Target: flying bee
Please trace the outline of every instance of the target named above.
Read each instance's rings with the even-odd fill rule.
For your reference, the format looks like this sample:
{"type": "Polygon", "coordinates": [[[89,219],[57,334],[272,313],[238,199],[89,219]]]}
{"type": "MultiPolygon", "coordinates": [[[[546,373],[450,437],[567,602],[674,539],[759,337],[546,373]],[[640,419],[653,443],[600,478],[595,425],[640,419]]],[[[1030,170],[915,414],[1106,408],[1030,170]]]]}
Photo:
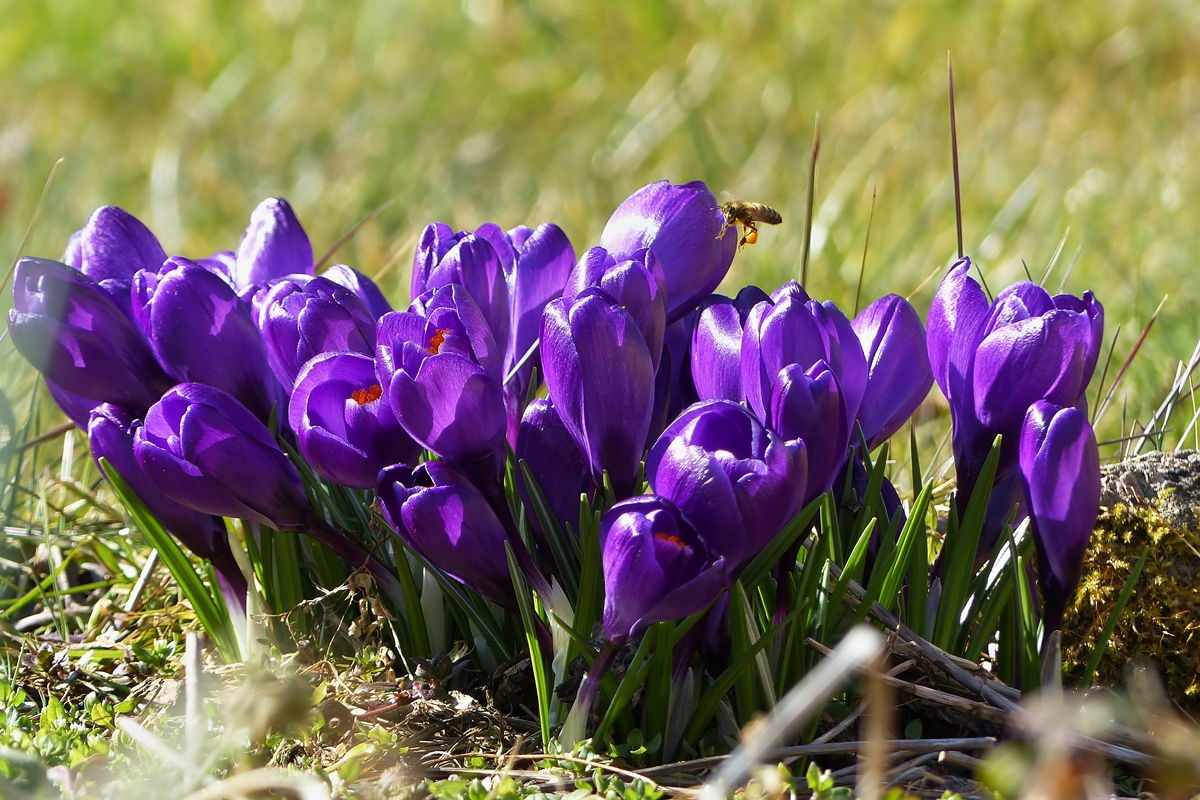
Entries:
{"type": "Polygon", "coordinates": [[[722,239],[726,233],[728,228],[740,224],[743,228],[743,235],[738,244],[739,249],[748,244],[756,243],[758,236],[757,223],[776,225],[782,223],[782,218],[778,211],[760,203],[741,201],[731,201],[723,204],[720,209],[724,216],[724,222],[720,231],[715,238],[722,239]]]}

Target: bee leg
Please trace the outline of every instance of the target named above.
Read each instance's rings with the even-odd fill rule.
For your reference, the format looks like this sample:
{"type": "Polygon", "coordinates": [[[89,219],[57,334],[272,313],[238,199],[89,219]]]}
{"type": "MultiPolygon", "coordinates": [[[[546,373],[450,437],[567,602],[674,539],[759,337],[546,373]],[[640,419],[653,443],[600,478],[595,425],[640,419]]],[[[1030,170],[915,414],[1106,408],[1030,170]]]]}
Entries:
{"type": "Polygon", "coordinates": [[[730,226],[730,222],[725,221],[717,235],[715,237],[716,240],[720,240],[723,239],[727,231],[730,226]]]}
{"type": "Polygon", "coordinates": [[[748,244],[752,245],[756,243],[758,235],[757,226],[752,222],[745,222],[743,225],[743,235],[739,242],[739,249],[748,244]]]}

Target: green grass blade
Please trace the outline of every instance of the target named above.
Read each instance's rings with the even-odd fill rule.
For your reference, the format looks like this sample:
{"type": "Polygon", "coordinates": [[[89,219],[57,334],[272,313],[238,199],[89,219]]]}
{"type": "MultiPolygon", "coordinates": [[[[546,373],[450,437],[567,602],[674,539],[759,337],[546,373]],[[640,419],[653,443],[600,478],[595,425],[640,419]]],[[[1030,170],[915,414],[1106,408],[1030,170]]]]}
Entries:
{"type": "Polygon", "coordinates": [[[227,662],[235,663],[242,659],[236,636],[233,631],[228,611],[219,590],[210,591],[192,565],[187,555],[171,535],[167,533],[142,500],[108,460],[102,457],[100,465],[114,491],[136,522],[177,582],[183,595],[187,598],[203,627],[227,662]]]}
{"type": "Polygon", "coordinates": [[[517,599],[521,620],[523,625],[534,678],[543,749],[550,743],[551,720],[550,715],[550,692],[548,671],[538,639],[535,614],[529,588],[509,542],[505,541],[504,545],[510,574],[517,599]]]}
{"type": "Polygon", "coordinates": [[[745,586],[757,586],[767,575],[771,569],[798,538],[807,531],[811,522],[821,508],[827,495],[822,495],[811,502],[786,524],[767,546],[754,557],[742,572],[741,579],[745,586]]]}
{"type": "Polygon", "coordinates": [[[1101,660],[1107,649],[1109,641],[1121,614],[1131,597],[1145,565],[1151,546],[1147,546],[1143,551],[1124,584],[1100,634],[1096,639],[1092,653],[1089,658],[1082,682],[1083,687],[1089,687],[1101,660]]]}

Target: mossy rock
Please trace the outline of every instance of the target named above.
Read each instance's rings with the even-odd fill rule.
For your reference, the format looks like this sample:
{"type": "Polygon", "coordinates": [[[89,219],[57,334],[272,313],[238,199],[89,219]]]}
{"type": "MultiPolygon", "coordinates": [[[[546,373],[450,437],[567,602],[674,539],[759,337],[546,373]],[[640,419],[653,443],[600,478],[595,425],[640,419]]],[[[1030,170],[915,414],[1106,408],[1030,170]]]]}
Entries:
{"type": "Polygon", "coordinates": [[[1134,564],[1148,546],[1150,551],[1141,577],[1114,631],[1093,681],[1101,685],[1122,686],[1124,666],[1133,656],[1144,656],[1156,662],[1162,671],[1168,693],[1185,711],[1200,713],[1200,541],[1198,515],[1200,504],[1200,453],[1194,451],[1148,453],[1104,468],[1101,511],[1085,562],[1079,590],[1063,624],[1063,658],[1068,680],[1081,681],[1096,641],[1134,564]]]}

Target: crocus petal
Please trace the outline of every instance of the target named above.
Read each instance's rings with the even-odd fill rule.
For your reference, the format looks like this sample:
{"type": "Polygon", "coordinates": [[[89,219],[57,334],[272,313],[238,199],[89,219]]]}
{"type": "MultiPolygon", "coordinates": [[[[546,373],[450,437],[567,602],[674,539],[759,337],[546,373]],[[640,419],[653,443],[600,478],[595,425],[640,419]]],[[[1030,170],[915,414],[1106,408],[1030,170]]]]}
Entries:
{"type": "Polygon", "coordinates": [[[1062,615],[1079,581],[1083,560],[1099,510],[1101,485],[1098,448],[1094,433],[1083,412],[1073,407],[1065,408],[1039,401],[1029,409],[1021,434],[1020,467],[1038,552],[1038,583],[1044,606],[1044,621],[1047,632],[1061,627],[1062,615]]]}
{"type": "Polygon", "coordinates": [[[933,385],[933,375],[929,365],[924,328],[916,311],[907,301],[897,295],[888,295],[872,303],[853,319],[852,325],[861,343],[868,367],[867,383],[857,416],[870,450],[889,439],[912,414],[933,385]]]}
{"type": "Polygon", "coordinates": [[[932,302],[927,320],[927,347],[934,378],[942,392],[953,404],[957,398],[969,397],[969,366],[981,329],[989,311],[989,304],[983,290],[975,280],[969,277],[971,263],[968,257],[955,262],[941,282],[932,302]]]}
{"type": "Polygon", "coordinates": [[[807,455],[807,482],[803,502],[807,503],[830,488],[839,466],[845,458],[849,440],[848,418],[837,379],[822,360],[804,371],[797,363],[781,369],[772,391],[770,411],[770,427],[788,441],[799,439],[804,441],[807,455]]]}
{"type": "Polygon", "coordinates": [[[741,375],[742,371],[742,341],[744,326],[751,309],[757,304],[769,300],[759,287],[749,286],[742,289],[734,299],[714,294],[702,303],[693,337],[691,353],[691,371],[699,399],[725,399],[737,402],[743,398],[741,375]]]}
{"type": "Polygon", "coordinates": [[[619,259],[631,257],[639,250],[649,249],[660,263],[665,277],[668,323],[673,322],[692,310],[720,284],[731,264],[736,251],[737,236],[716,237],[725,223],[720,205],[704,183],[699,181],[677,186],[663,180],[642,188],[625,200],[614,212],[601,235],[600,245],[619,259]]]}
{"type": "Polygon", "coordinates": [[[320,276],[351,291],[360,298],[376,320],[393,310],[390,304],[376,284],[364,274],[344,264],[337,264],[325,271],[320,276]]]}
{"type": "Polygon", "coordinates": [[[14,306],[9,313],[9,329],[14,345],[27,361],[67,392],[99,402],[111,402],[140,412],[150,406],[173,382],[157,363],[143,335],[132,320],[99,285],[81,273],[61,263],[24,257],[17,266],[14,278],[14,306]]]}
{"type": "Polygon", "coordinates": [[[269,198],[258,205],[253,212],[236,254],[235,287],[240,290],[246,287],[266,285],[273,280],[295,273],[312,275],[314,271],[313,251],[308,237],[287,201],[281,198],[269,198]]]}
{"type": "Polygon", "coordinates": [[[127,288],[131,284],[134,274],[143,269],[157,272],[167,257],[162,247],[152,232],[134,216],[116,206],[104,206],[94,211],[80,234],[80,271],[97,282],[110,280],[127,288]]]}
{"type": "Polygon", "coordinates": [[[135,316],[148,335],[157,360],[176,381],[205,383],[224,390],[238,399],[262,420],[268,419],[279,394],[268,366],[265,348],[251,317],[250,309],[221,277],[185,259],[173,257],[164,264],[161,272],[141,271],[134,277],[133,308],[135,316]]]}

